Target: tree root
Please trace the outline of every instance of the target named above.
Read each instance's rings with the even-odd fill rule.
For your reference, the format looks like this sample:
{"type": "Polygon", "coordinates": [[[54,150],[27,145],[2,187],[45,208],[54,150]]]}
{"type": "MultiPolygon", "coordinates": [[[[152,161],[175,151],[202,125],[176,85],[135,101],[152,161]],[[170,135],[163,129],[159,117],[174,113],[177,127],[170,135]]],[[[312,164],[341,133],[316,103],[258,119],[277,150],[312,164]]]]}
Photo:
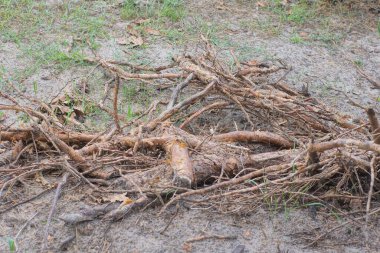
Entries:
{"type": "MultiPolygon", "coordinates": [[[[371,168],[372,186],[378,177],[379,160],[375,157],[371,161],[367,152],[372,152],[372,158],[380,153],[379,124],[374,110],[367,109],[373,141],[368,141],[366,124],[358,126],[349,122],[349,117],[335,112],[316,99],[302,96],[296,90],[292,90],[281,78],[274,85],[267,85],[270,76],[285,68],[266,64],[241,64],[238,70],[228,69],[224,63],[217,59],[211,45],[206,44],[206,54],[198,57],[188,56],[175,57],[172,65],[157,68],[138,66],[97,57],[85,60],[97,64],[116,79],[114,97],[109,112],[114,126],[98,133],[90,133],[59,121],[53,105],[45,104],[31,97],[29,101],[38,107],[21,106],[15,97],[0,92],[0,96],[10,101],[13,105],[0,105],[0,110],[22,111],[32,118],[31,124],[22,128],[0,128],[0,140],[7,148],[0,155],[1,172],[5,174],[0,179],[0,202],[12,197],[10,189],[18,183],[43,170],[54,168],[64,168],[74,176],[67,179],[68,183],[75,178],[100,194],[105,195],[111,192],[122,192],[132,194],[131,198],[60,216],[67,224],[74,224],[100,218],[116,221],[131,212],[140,210],[148,205],[163,205],[163,211],[174,203],[183,202],[230,211],[257,207],[269,198],[284,201],[301,200],[300,196],[318,194],[324,197],[329,190],[346,189],[329,196],[345,196],[349,198],[363,198],[364,189],[369,189],[367,177],[371,168]],[[153,112],[165,103],[154,102],[139,119],[128,122],[123,126],[118,110],[119,86],[129,79],[145,80],[166,79],[179,81],[164,109],[158,114],[153,112]],[[34,157],[37,152],[39,159],[48,159],[48,163],[38,162],[34,157]],[[186,97],[177,103],[181,89],[186,97]],[[204,114],[216,109],[218,113],[212,116],[204,114]],[[357,184],[363,189],[358,191],[351,187],[357,184]],[[120,66],[127,67],[135,72],[129,73],[120,66]],[[227,123],[221,131],[221,122],[227,123]],[[35,146],[36,152],[27,152],[35,146]],[[225,115],[236,115],[232,119],[225,115]],[[170,74],[165,70],[171,68],[170,74]],[[7,194],[2,193],[8,188],[7,194]]],[[[379,197],[372,190],[372,201],[379,197]]],[[[9,210],[11,204],[2,210],[9,210]]],[[[61,102],[60,107],[68,106],[61,102]]]]}

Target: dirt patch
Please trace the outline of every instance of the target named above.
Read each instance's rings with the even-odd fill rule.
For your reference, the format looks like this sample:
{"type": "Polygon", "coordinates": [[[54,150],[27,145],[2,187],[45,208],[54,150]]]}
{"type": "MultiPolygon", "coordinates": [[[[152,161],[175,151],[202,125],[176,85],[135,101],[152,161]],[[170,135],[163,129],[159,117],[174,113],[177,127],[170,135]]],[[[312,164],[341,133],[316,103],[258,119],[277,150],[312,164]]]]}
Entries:
{"type": "MultiPolygon", "coordinates": [[[[186,252],[189,247],[185,244],[187,240],[193,239],[204,235],[236,236],[236,239],[218,239],[212,238],[207,240],[191,243],[191,252],[233,252],[240,244],[245,246],[244,252],[344,252],[362,252],[361,247],[356,246],[360,237],[360,231],[353,231],[348,227],[336,234],[331,235],[322,248],[316,249],[303,249],[301,236],[306,236],[310,230],[322,227],[330,227],[328,223],[334,217],[327,217],[320,213],[313,217],[312,212],[307,211],[293,210],[288,213],[269,213],[263,210],[247,215],[226,215],[215,213],[211,213],[205,210],[196,210],[180,208],[177,214],[174,208],[163,216],[156,216],[159,209],[155,209],[133,214],[116,223],[109,224],[103,221],[97,221],[79,225],[75,227],[65,226],[61,220],[55,220],[52,224],[51,242],[55,247],[55,251],[61,252],[58,247],[68,238],[77,233],[76,239],[68,248],[68,252],[82,251],[89,252],[186,252]],[[161,232],[169,225],[165,232],[161,232]],[[175,216],[170,225],[170,220],[175,216]]],[[[48,195],[33,206],[25,206],[17,212],[9,213],[2,222],[3,236],[13,236],[34,213],[29,211],[38,206],[47,205],[30,223],[16,242],[21,249],[27,249],[32,252],[37,252],[41,249],[39,243],[30,244],[31,240],[36,243],[42,239],[45,218],[52,195],[48,195]],[[20,216],[26,217],[20,220],[20,216]]],[[[60,201],[57,214],[81,208],[80,202],[76,203],[66,195],[60,201]]],[[[8,247],[3,244],[4,248],[8,247]]]]}

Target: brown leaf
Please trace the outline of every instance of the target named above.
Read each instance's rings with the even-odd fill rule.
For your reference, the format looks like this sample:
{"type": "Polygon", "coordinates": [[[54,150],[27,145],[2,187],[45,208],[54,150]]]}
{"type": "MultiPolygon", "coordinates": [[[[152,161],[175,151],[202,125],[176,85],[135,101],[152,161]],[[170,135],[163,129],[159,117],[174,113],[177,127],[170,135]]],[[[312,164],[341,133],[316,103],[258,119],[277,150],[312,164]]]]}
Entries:
{"type": "Polygon", "coordinates": [[[132,36],[134,35],[131,36],[128,38],[129,42],[135,46],[141,46],[144,42],[141,36],[132,36]]]}
{"type": "Polygon", "coordinates": [[[78,120],[78,121],[83,123],[85,119],[85,114],[82,109],[78,107],[74,107],[73,110],[73,111],[75,115],[75,119],[78,120]]]}
{"type": "Polygon", "coordinates": [[[72,111],[68,106],[67,106],[56,105],[52,106],[53,111],[57,113],[55,114],[67,114],[72,111]]]}
{"type": "Polygon", "coordinates": [[[130,204],[134,202],[133,200],[128,197],[125,197],[125,198],[122,203],[119,207],[121,206],[130,204]]]}
{"type": "Polygon", "coordinates": [[[141,24],[149,22],[151,20],[148,18],[140,18],[135,20],[131,23],[138,25],[142,25],[141,24]]]}
{"type": "Polygon", "coordinates": [[[230,9],[226,6],[224,2],[219,2],[218,4],[217,2],[216,9],[221,10],[228,10],[230,9]]]}
{"type": "Polygon", "coordinates": [[[133,25],[128,25],[127,28],[127,32],[132,35],[136,36],[140,36],[140,33],[135,29],[133,25]]]}
{"type": "Polygon", "coordinates": [[[53,236],[49,235],[48,235],[47,239],[49,242],[53,242],[55,239],[53,236]]]}
{"type": "Polygon", "coordinates": [[[258,1],[256,4],[256,6],[257,8],[262,7],[266,7],[267,5],[268,4],[262,1],[258,1]]]}
{"type": "Polygon", "coordinates": [[[146,33],[157,36],[160,35],[160,31],[152,29],[153,28],[147,27],[143,30],[146,32],[146,33]]]}
{"type": "Polygon", "coordinates": [[[124,37],[116,39],[116,42],[120,45],[125,45],[129,43],[128,39],[124,37]]]}
{"type": "Polygon", "coordinates": [[[126,198],[125,194],[116,194],[106,197],[104,197],[103,200],[105,202],[112,202],[110,203],[117,202],[123,202],[127,197],[126,198]]]}
{"type": "Polygon", "coordinates": [[[309,39],[309,37],[308,33],[304,32],[300,32],[299,35],[304,39],[309,39]]]}
{"type": "Polygon", "coordinates": [[[252,66],[258,66],[260,63],[256,60],[251,60],[247,62],[246,61],[246,65],[254,67],[252,66]]]}
{"type": "Polygon", "coordinates": [[[184,243],[182,248],[184,252],[188,253],[192,251],[192,245],[189,243],[184,243]]]}

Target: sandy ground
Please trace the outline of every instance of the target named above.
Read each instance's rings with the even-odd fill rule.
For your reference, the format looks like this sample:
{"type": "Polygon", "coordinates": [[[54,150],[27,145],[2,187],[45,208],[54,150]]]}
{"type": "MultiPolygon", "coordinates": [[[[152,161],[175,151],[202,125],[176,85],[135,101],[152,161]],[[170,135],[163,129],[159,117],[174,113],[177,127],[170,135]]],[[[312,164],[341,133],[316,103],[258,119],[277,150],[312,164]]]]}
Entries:
{"type": "MultiPolygon", "coordinates": [[[[65,188],[64,195],[60,200],[51,226],[49,240],[49,252],[63,252],[62,241],[76,234],[76,238],[67,248],[67,252],[266,252],[365,252],[380,252],[380,241],[378,235],[370,244],[370,248],[366,250],[363,240],[363,230],[348,226],[329,235],[314,247],[305,247],[313,236],[328,230],[350,218],[329,213],[325,210],[303,209],[277,213],[262,209],[238,214],[225,214],[215,213],[211,210],[200,210],[180,206],[177,214],[175,206],[162,216],[157,216],[160,208],[149,208],[143,212],[130,214],[121,221],[111,224],[106,221],[90,221],[72,228],[59,219],[62,214],[77,210],[86,205],[94,205],[86,196],[86,192],[80,187],[71,184],[65,188]],[[209,234],[210,239],[187,243],[185,241],[209,234]],[[229,238],[219,239],[214,236],[224,236],[229,238]]],[[[352,115],[352,120],[366,117],[359,109],[350,105],[341,91],[346,92],[351,98],[365,106],[370,106],[379,109],[380,90],[373,89],[367,80],[358,75],[354,62],[359,60],[365,71],[374,78],[380,80],[380,36],[372,22],[361,26],[356,25],[344,32],[343,38],[337,43],[328,44],[306,39],[301,43],[292,43],[295,28],[300,33],[311,34],[315,28],[306,25],[300,29],[288,24],[283,24],[279,35],[273,36],[264,31],[245,24],[269,14],[257,9],[254,3],[243,1],[234,1],[225,5],[227,9],[214,8],[220,2],[216,1],[189,1],[187,8],[189,13],[195,12],[204,19],[207,25],[223,20],[224,30],[216,32],[221,56],[234,47],[239,58],[247,60],[252,59],[268,60],[281,59],[294,69],[286,76],[285,81],[300,90],[304,86],[309,86],[310,95],[320,98],[335,109],[352,115]]],[[[37,200],[20,206],[0,215],[0,252],[9,252],[7,238],[15,238],[16,234],[21,231],[16,241],[19,252],[41,252],[41,244],[53,194],[52,191],[37,200]]],[[[59,71],[50,66],[45,66],[26,76],[23,82],[26,93],[33,94],[33,83],[38,82],[40,92],[36,96],[48,101],[70,82],[79,82],[94,66],[74,67],[59,71]]],[[[189,51],[197,52],[197,44],[193,42],[182,44],[169,41],[164,38],[147,39],[147,47],[142,49],[137,58],[155,65],[162,65],[169,62],[171,57],[183,51],[186,44],[189,51]]],[[[99,44],[98,53],[106,58],[136,59],[136,54],[129,54],[127,49],[115,41],[129,21],[118,20],[115,13],[116,21],[111,25],[111,38],[96,38],[99,44]]],[[[33,60],[22,57],[22,52],[17,43],[3,41],[0,46],[0,63],[2,68],[7,70],[7,75],[12,75],[29,64],[33,64],[33,60]]],[[[101,90],[106,78],[100,70],[95,70],[89,79],[90,87],[95,90],[101,90]]],[[[21,200],[40,191],[44,188],[36,182],[31,182],[28,187],[18,190],[21,200]]],[[[372,234],[379,233],[379,217],[373,216],[372,234]]],[[[17,121],[17,116],[9,115],[4,125],[17,121]]],[[[369,13],[367,19],[378,19],[379,17],[369,13]]],[[[190,15],[184,19],[191,23],[194,16],[190,15]]],[[[356,24],[362,20],[358,19],[351,22],[356,24]]],[[[57,1],[49,1],[56,5],[57,1]]],[[[343,33],[343,29],[335,31],[343,33]]],[[[54,40],[54,36],[46,39],[54,40]]],[[[130,49],[134,52],[139,49],[130,49]]]]}

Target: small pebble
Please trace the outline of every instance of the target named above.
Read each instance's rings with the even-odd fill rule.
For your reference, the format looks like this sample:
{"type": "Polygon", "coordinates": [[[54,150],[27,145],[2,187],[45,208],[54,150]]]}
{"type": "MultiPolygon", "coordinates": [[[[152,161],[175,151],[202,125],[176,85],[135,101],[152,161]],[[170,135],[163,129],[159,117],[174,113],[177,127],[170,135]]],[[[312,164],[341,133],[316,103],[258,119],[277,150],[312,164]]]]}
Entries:
{"type": "Polygon", "coordinates": [[[243,253],[245,249],[245,246],[243,245],[239,245],[231,252],[234,253],[243,253]]]}

